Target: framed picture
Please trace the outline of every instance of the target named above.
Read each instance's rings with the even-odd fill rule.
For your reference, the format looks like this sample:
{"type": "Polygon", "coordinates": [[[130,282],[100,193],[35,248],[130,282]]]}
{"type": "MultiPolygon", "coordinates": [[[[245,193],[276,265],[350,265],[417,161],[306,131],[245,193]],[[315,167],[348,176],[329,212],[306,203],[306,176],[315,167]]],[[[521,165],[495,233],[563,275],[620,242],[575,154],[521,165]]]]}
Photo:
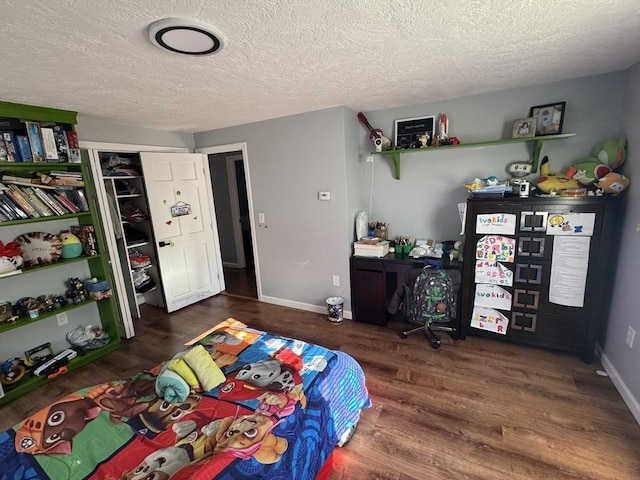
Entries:
{"type": "Polygon", "coordinates": [[[521,119],[515,120],[513,124],[512,138],[534,137],[535,135],[537,122],[537,118],[538,117],[534,116],[521,119]]]}
{"type": "Polygon", "coordinates": [[[559,102],[557,103],[530,107],[529,117],[537,116],[538,119],[535,132],[535,136],[553,135],[562,133],[562,128],[566,102],[559,102]]]}
{"type": "Polygon", "coordinates": [[[435,116],[395,120],[395,131],[394,144],[396,149],[416,148],[425,147],[431,144],[434,134],[435,116]]]}

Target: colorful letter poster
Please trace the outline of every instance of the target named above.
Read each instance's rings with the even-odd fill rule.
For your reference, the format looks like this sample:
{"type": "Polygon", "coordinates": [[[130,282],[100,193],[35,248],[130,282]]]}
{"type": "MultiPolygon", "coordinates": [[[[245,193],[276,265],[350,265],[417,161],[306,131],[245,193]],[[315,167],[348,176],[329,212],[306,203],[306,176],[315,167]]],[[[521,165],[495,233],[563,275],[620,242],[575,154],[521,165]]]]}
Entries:
{"type": "Polygon", "coordinates": [[[549,216],[546,232],[547,235],[570,235],[591,236],[593,235],[596,213],[566,213],[564,214],[554,214],[549,216]]]}
{"type": "Polygon", "coordinates": [[[506,290],[497,285],[477,284],[476,287],[474,301],[474,306],[488,307],[503,310],[511,311],[512,299],[512,294],[506,290]]]}
{"type": "Polygon", "coordinates": [[[480,306],[474,306],[471,322],[471,327],[496,333],[506,335],[509,321],[508,318],[498,311],[494,309],[480,306]]]}
{"type": "Polygon", "coordinates": [[[499,235],[485,235],[477,242],[476,251],[476,260],[486,260],[494,262],[498,261],[507,262],[514,262],[515,248],[516,243],[514,238],[506,237],[499,235]]]}
{"type": "Polygon", "coordinates": [[[476,233],[481,234],[499,234],[512,235],[515,233],[516,223],[516,214],[494,213],[496,214],[478,214],[476,217],[476,233]]]}
{"type": "Polygon", "coordinates": [[[475,283],[492,284],[496,285],[511,286],[513,285],[513,272],[505,266],[498,262],[482,260],[476,260],[475,273],[475,283]]]}

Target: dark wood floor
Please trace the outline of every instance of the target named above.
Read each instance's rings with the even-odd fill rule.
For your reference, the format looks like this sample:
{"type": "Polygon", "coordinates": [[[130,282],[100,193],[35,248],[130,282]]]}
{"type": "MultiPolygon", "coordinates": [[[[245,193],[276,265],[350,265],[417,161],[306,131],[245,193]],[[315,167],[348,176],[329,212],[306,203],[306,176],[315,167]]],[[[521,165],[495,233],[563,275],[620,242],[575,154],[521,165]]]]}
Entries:
{"type": "Polygon", "coordinates": [[[223,267],[223,271],[225,279],[225,294],[243,297],[257,299],[257,291],[255,271],[252,267],[248,267],[240,269],[223,267]]]}
{"type": "Polygon", "coordinates": [[[442,348],[433,351],[420,332],[402,341],[397,334],[407,326],[395,319],[385,328],[346,320],[341,324],[330,323],[325,316],[223,294],[169,315],[154,307],[142,306],[143,318],[136,321],[137,336],[124,342],[119,350],[83,368],[68,374],[0,409],[0,424],[5,429],[59,397],[81,387],[118,378],[124,378],[164,360],[181,349],[186,341],[230,316],[257,328],[346,351],[358,360],[365,372],[373,406],[362,414],[358,430],[348,446],[337,450],[332,480],[387,479],[392,480],[461,479],[529,480],[550,479],[634,480],[640,479],[640,428],[608,378],[596,375],[600,364],[585,365],[578,357],[476,337],[456,342],[444,335],[442,348]]]}

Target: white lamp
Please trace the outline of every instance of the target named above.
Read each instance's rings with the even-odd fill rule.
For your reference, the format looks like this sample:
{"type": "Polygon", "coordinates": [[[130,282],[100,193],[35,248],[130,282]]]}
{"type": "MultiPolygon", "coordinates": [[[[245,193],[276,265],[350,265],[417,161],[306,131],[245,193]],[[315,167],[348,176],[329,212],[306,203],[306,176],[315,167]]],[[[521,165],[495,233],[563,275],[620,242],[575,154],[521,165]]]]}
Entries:
{"type": "Polygon", "coordinates": [[[148,32],[149,38],[153,44],[160,48],[176,53],[195,56],[203,56],[215,54],[223,48],[225,43],[223,35],[211,26],[198,22],[190,20],[175,18],[171,18],[154,22],[148,28],[148,32]]]}

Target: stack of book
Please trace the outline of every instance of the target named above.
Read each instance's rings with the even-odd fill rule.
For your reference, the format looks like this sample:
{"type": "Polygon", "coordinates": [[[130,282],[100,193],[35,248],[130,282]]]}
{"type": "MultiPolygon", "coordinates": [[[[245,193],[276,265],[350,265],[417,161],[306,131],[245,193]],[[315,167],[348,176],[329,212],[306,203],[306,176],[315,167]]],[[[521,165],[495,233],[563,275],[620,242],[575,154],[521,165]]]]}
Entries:
{"type": "Polygon", "coordinates": [[[21,184],[7,183],[0,183],[0,222],[58,216],[90,211],[83,188],[65,188],[65,190],[57,190],[61,187],[51,187],[35,184],[29,186],[21,184]]]}
{"type": "Polygon", "coordinates": [[[389,250],[389,241],[383,239],[371,237],[365,237],[354,243],[354,256],[378,257],[382,257],[388,254],[389,250]]]}
{"type": "Polygon", "coordinates": [[[63,125],[47,122],[23,121],[25,122],[9,125],[10,130],[4,130],[0,132],[0,162],[63,162],[80,163],[80,155],[76,131],[68,130],[63,125]]]}

